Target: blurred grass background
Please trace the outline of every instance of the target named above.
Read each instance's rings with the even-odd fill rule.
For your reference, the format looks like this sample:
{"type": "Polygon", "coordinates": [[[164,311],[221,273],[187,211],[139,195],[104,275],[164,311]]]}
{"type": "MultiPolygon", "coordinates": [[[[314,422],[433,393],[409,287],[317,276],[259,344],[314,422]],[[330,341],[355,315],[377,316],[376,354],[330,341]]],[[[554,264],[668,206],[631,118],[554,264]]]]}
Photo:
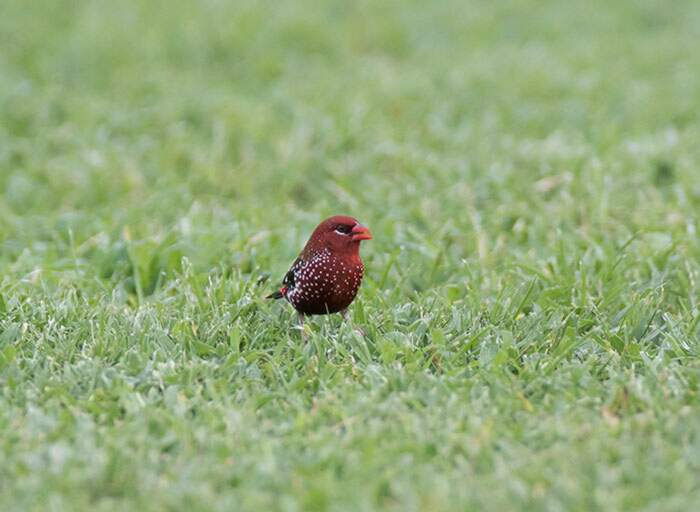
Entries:
{"type": "Polygon", "coordinates": [[[161,509],[392,510],[680,510],[698,502],[698,270],[700,55],[700,5],[690,1],[456,2],[184,1],[4,1],[0,7],[0,502],[2,510],[161,509]],[[363,338],[335,319],[316,321],[310,344],[300,343],[290,310],[259,300],[283,274],[320,218],[339,212],[355,215],[371,227],[377,238],[363,248],[368,274],[352,318],[368,332],[363,338]]]}

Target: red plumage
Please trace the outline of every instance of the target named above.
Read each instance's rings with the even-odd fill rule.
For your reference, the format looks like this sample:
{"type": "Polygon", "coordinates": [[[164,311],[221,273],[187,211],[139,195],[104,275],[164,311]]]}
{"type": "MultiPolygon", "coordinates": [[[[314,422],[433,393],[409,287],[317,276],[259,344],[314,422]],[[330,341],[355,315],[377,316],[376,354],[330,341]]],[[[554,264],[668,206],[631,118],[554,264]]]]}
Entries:
{"type": "Polygon", "coordinates": [[[293,305],[298,312],[305,315],[316,315],[343,312],[353,301],[359,288],[364,272],[364,267],[359,253],[360,241],[372,239],[371,231],[350,216],[333,216],[320,223],[312,234],[306,245],[284,278],[282,287],[267,298],[284,298],[293,305]]]}

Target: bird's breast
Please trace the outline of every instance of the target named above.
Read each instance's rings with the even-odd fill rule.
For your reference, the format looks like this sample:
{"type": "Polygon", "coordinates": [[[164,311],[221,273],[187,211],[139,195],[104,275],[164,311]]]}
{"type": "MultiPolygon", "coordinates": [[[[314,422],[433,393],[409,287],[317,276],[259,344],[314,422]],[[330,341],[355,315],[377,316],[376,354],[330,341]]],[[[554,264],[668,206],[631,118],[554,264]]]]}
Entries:
{"type": "Polygon", "coordinates": [[[294,286],[287,294],[287,298],[298,311],[307,314],[321,314],[338,312],[348,307],[355,297],[360,286],[364,272],[364,267],[361,261],[354,261],[334,256],[327,251],[323,251],[304,262],[296,269],[294,277],[294,286]]]}

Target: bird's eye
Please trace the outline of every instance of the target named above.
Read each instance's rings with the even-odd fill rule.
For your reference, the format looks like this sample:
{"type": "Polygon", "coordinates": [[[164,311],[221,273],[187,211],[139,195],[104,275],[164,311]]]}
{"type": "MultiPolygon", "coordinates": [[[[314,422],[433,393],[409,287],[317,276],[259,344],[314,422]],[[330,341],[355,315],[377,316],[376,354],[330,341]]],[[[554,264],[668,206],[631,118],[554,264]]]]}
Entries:
{"type": "Polygon", "coordinates": [[[350,226],[346,225],[337,225],[335,228],[335,232],[342,235],[346,235],[350,233],[352,228],[350,226]]]}

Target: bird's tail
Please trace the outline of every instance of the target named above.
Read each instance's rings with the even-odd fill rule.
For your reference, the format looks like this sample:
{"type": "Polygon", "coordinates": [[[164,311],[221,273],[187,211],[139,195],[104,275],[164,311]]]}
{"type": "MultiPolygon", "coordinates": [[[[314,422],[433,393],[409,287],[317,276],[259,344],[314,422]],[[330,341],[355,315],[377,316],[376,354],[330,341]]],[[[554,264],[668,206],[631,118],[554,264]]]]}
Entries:
{"type": "Polygon", "coordinates": [[[280,299],[284,297],[283,289],[280,289],[265,297],[267,299],[280,299]]]}

